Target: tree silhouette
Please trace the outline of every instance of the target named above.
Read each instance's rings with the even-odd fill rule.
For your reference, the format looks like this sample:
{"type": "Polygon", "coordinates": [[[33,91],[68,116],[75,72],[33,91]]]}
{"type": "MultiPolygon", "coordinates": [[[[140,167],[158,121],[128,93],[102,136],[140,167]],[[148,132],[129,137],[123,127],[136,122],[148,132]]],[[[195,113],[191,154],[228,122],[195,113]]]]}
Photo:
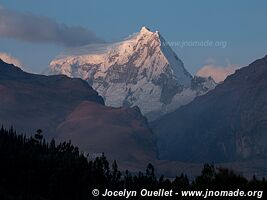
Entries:
{"type": "Polygon", "coordinates": [[[96,188],[102,191],[105,189],[118,190],[126,189],[139,191],[144,188],[152,190],[163,189],[169,190],[172,189],[176,191],[198,189],[210,189],[214,188],[222,190],[239,188],[245,190],[265,190],[267,185],[265,179],[260,180],[255,177],[250,181],[228,169],[217,168],[213,165],[207,164],[204,165],[201,175],[197,177],[190,183],[186,175],[182,174],[174,179],[167,179],[162,176],[158,178],[156,175],[154,166],[149,163],[144,174],[142,171],[132,175],[127,169],[124,173],[120,172],[116,161],[114,161],[110,169],[109,163],[104,154],[90,161],[84,154],[80,153],[78,148],[72,145],[70,141],[57,144],[53,138],[49,144],[44,139],[41,131],[37,131],[36,136],[28,138],[23,135],[18,135],[12,126],[9,130],[5,130],[2,125],[0,132],[0,200],[62,200],[84,200],[92,199],[91,191],[96,188]]]}

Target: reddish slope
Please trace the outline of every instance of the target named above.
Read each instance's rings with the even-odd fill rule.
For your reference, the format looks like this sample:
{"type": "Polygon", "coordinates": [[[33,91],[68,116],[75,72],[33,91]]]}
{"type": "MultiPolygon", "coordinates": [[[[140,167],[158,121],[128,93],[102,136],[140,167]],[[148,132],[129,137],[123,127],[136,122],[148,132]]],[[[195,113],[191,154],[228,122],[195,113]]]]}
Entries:
{"type": "Polygon", "coordinates": [[[133,108],[113,108],[100,105],[93,102],[86,101],[81,103],[66,119],[64,122],[59,125],[57,131],[61,140],[65,140],[71,137],[74,144],[79,144],[81,149],[94,155],[98,155],[105,151],[108,158],[124,161],[123,165],[131,163],[131,165],[134,163],[138,165],[141,164],[144,166],[150,161],[156,159],[155,152],[156,152],[155,139],[152,133],[148,129],[146,120],[140,113],[139,109],[137,107],[133,108]]]}
{"type": "Polygon", "coordinates": [[[104,106],[102,98],[84,81],[80,79],[72,79],[62,75],[56,76],[46,76],[31,74],[24,72],[15,66],[6,64],[0,60],[0,123],[7,127],[13,125],[20,132],[25,132],[32,135],[39,128],[43,130],[47,139],[54,137],[58,139],[71,140],[77,145],[81,147],[81,150],[90,153],[98,153],[105,152],[109,155],[111,159],[117,159],[125,163],[128,162],[134,163],[138,161],[145,162],[156,157],[156,149],[153,135],[147,125],[146,120],[141,114],[139,110],[134,108],[124,109],[116,109],[104,106]]]}

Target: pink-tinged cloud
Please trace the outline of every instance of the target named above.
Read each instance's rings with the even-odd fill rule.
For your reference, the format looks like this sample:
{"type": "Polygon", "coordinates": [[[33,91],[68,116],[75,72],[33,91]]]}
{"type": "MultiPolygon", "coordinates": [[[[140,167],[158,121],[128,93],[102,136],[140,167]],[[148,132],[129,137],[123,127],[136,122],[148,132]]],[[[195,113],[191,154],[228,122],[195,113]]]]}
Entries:
{"type": "Polygon", "coordinates": [[[0,59],[9,64],[12,64],[18,67],[22,68],[23,65],[21,61],[18,59],[6,53],[2,52],[0,52],[0,59]]]}
{"type": "Polygon", "coordinates": [[[237,65],[230,65],[226,67],[220,66],[216,66],[212,64],[209,64],[204,66],[197,72],[197,76],[205,77],[209,77],[209,76],[213,78],[217,83],[224,81],[227,76],[232,74],[236,71],[235,70],[239,68],[237,65]]]}

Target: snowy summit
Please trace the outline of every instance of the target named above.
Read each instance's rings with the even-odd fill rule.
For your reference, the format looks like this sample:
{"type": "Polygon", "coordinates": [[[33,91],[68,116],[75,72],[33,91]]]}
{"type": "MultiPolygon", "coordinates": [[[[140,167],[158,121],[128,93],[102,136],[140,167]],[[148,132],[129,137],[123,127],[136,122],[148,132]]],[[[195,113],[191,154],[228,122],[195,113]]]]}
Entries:
{"type": "Polygon", "coordinates": [[[165,41],[158,31],[154,32],[143,26],[139,32],[121,42],[109,44],[102,44],[90,45],[80,48],[74,49],[58,57],[50,63],[50,74],[64,74],[70,77],[78,77],[87,81],[105,100],[106,105],[115,107],[128,106],[138,106],[141,110],[143,114],[147,116],[149,120],[153,120],[166,113],[172,111],[180,106],[188,103],[193,100],[196,96],[203,94],[215,87],[215,82],[210,78],[193,77],[185,68],[183,63],[165,41]]]}

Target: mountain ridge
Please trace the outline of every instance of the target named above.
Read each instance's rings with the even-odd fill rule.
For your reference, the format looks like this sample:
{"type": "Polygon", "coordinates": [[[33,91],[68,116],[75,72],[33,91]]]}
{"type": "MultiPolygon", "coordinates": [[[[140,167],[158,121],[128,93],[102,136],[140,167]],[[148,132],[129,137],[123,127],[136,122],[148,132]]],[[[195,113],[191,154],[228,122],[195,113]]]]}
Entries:
{"type": "Polygon", "coordinates": [[[50,74],[64,74],[70,77],[78,77],[85,80],[105,99],[105,103],[109,106],[116,107],[127,107],[138,106],[142,112],[150,121],[174,109],[191,101],[195,96],[203,94],[214,88],[216,84],[212,79],[203,78],[198,84],[204,87],[195,87],[200,90],[191,88],[193,79],[192,75],[186,70],[183,63],[168,45],[164,38],[160,35],[158,31],[153,32],[144,26],[139,33],[135,34],[123,41],[113,44],[90,45],[82,49],[74,50],[73,55],[70,54],[57,58],[50,63],[50,74]],[[79,51],[83,53],[79,55],[79,51]]]}
{"type": "Polygon", "coordinates": [[[266,159],[267,155],[266,137],[267,105],[266,98],[267,74],[267,55],[264,58],[256,60],[249,65],[238,70],[233,74],[227,77],[225,81],[217,86],[215,89],[202,96],[198,97],[190,103],[166,115],[152,123],[154,132],[158,135],[160,157],[162,158],[190,162],[208,162],[229,162],[247,160],[258,158],[266,159]]]}
{"type": "Polygon", "coordinates": [[[18,131],[30,134],[34,134],[37,129],[41,129],[46,139],[50,140],[55,137],[56,141],[70,140],[76,145],[80,146],[82,151],[94,155],[99,155],[103,152],[112,159],[121,161],[122,165],[128,167],[133,170],[138,168],[149,160],[155,160],[157,152],[156,147],[155,137],[148,125],[147,121],[138,108],[113,108],[105,106],[102,97],[94,90],[89,85],[86,81],[76,78],[70,78],[64,75],[47,76],[27,73],[17,67],[0,61],[0,123],[6,127],[15,127],[18,131]],[[122,145],[126,148],[121,150],[122,145]]]}

